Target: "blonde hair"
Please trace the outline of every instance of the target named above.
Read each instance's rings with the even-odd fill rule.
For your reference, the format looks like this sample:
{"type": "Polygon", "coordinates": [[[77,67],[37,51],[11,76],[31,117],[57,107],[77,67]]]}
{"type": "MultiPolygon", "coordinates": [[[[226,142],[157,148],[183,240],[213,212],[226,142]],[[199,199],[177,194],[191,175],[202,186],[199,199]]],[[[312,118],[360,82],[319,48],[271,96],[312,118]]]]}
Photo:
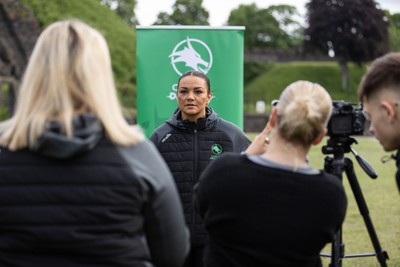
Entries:
{"type": "Polygon", "coordinates": [[[115,143],[121,145],[133,145],[145,138],[138,128],[131,128],[123,117],[116,93],[111,66],[111,61],[107,44],[103,36],[96,30],[82,22],[73,20],[54,22],[46,28],[39,37],[33,51],[20,87],[16,110],[14,115],[10,120],[3,122],[0,126],[1,135],[0,144],[12,150],[32,146],[43,133],[49,120],[58,120],[64,128],[67,136],[72,136],[73,132],[72,125],[72,119],[74,115],[86,112],[94,113],[102,124],[108,137],[115,143]]]}
{"type": "Polygon", "coordinates": [[[332,99],[326,90],[318,84],[305,81],[298,81],[289,85],[281,94],[277,112],[278,120],[278,130],[280,135],[289,142],[299,144],[307,147],[323,132],[326,127],[332,111],[332,99]]]}

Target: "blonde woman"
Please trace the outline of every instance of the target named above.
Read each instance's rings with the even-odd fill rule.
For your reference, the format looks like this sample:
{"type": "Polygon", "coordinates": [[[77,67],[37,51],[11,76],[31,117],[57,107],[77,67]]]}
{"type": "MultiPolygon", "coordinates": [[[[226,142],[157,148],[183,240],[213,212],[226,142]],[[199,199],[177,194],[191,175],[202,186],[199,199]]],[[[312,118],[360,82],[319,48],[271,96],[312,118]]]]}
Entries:
{"type": "Polygon", "coordinates": [[[243,155],[226,155],[212,162],[202,175],[195,194],[196,206],[205,223],[206,229],[209,234],[209,241],[205,255],[206,267],[263,266],[313,267],[321,266],[320,251],[327,243],[332,241],[332,237],[343,221],[345,215],[347,200],[340,179],[332,175],[310,167],[306,159],[311,146],[319,143],[326,133],[326,126],[332,110],[332,101],[328,93],[320,85],[306,81],[298,81],[288,86],[283,92],[278,103],[272,110],[269,122],[264,131],[258,135],[243,155]],[[267,148],[265,142],[269,143],[267,148]]]}
{"type": "Polygon", "coordinates": [[[47,27],[40,36],[32,54],[21,85],[15,116],[0,124],[0,263],[5,266],[143,266],[181,266],[189,249],[189,240],[177,191],[168,168],[152,144],[146,140],[139,129],[130,127],[123,118],[115,90],[108,47],[102,35],[90,26],[78,21],[69,20],[56,22],[47,27]]]}

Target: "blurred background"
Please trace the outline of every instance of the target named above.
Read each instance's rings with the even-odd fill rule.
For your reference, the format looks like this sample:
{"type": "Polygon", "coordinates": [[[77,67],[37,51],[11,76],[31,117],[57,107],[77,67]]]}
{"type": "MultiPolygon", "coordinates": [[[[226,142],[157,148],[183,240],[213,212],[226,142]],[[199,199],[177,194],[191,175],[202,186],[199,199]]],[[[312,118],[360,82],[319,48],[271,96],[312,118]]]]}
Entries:
{"type": "MultiPolygon", "coordinates": [[[[282,0],[247,1],[242,0],[87,0],[0,0],[0,121],[13,115],[17,91],[32,49],[41,30],[49,24],[60,19],[77,18],[100,30],[107,40],[111,52],[113,69],[120,101],[124,108],[124,115],[133,124],[136,119],[136,25],[178,25],[245,26],[244,79],[244,130],[251,137],[264,126],[267,119],[271,100],[278,98],[282,90],[293,81],[304,79],[319,83],[329,91],[333,99],[357,102],[357,86],[369,63],[374,59],[390,51],[400,51],[400,4],[398,0],[298,0],[294,1],[282,0]]],[[[371,181],[356,164],[357,171],[383,248],[389,251],[388,266],[400,266],[400,214],[399,195],[394,182],[395,164],[391,162],[385,165],[378,159],[384,154],[376,139],[363,138],[357,148],[376,169],[381,178],[371,181]]],[[[345,182],[350,201],[345,224],[345,241],[349,252],[363,252],[372,250],[370,241],[346,181],[345,182]]],[[[379,266],[375,258],[346,260],[344,266],[379,266]]],[[[310,153],[310,160],[316,168],[322,168],[323,160],[319,146],[310,153]]]]}
{"type": "Polygon", "coordinates": [[[178,25],[245,26],[244,83],[244,95],[245,127],[250,131],[257,131],[250,122],[264,119],[269,110],[271,100],[277,98],[284,87],[295,80],[306,79],[319,83],[328,89],[334,100],[358,101],[356,94],[357,86],[363,73],[371,60],[387,52],[400,50],[400,3],[396,0],[301,0],[297,1],[279,0],[254,1],[238,0],[233,1],[191,0],[57,0],[0,0],[0,119],[5,119],[12,114],[19,82],[37,37],[42,29],[55,20],[70,18],[77,18],[100,30],[106,36],[111,52],[114,72],[120,100],[124,107],[125,115],[129,121],[134,122],[136,117],[136,92],[135,25],[178,25]]]}

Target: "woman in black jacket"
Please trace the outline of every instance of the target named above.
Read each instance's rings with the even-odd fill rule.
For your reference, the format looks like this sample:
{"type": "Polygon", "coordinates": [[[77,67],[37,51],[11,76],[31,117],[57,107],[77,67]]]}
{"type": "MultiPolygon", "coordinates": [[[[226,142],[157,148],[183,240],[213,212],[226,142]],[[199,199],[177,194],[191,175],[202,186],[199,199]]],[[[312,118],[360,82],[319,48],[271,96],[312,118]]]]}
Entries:
{"type": "Polygon", "coordinates": [[[206,235],[202,221],[194,211],[192,202],[193,192],[193,187],[198,180],[201,173],[211,161],[219,157],[225,152],[243,152],[251,142],[239,127],[219,117],[208,105],[212,98],[210,81],[204,73],[196,71],[189,71],[181,76],[178,82],[177,97],[179,106],[167,121],[157,128],[153,133],[150,139],[156,146],[167,163],[175,179],[184,209],[187,224],[190,229],[192,246],[191,252],[184,266],[189,267],[195,267],[202,266],[203,250],[206,239],[206,235]]]}
{"type": "Polygon", "coordinates": [[[0,125],[0,266],[82,267],[99,266],[147,266],[174,267],[181,266],[189,249],[189,236],[185,226],[181,204],[170,171],[153,145],[146,140],[139,129],[130,127],[124,119],[118,102],[112,74],[110,57],[106,41],[98,31],[79,21],[59,21],[48,26],[40,36],[30,59],[20,90],[17,108],[13,117],[0,125]]]}

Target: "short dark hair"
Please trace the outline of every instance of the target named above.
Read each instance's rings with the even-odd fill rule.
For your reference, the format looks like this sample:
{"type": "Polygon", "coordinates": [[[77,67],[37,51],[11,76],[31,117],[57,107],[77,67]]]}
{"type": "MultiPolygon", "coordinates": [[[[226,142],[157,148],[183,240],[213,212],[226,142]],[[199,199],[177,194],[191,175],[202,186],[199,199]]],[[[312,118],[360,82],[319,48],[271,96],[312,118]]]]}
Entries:
{"type": "Polygon", "coordinates": [[[371,65],[362,79],[358,89],[358,95],[360,100],[363,101],[364,98],[369,99],[373,95],[385,87],[392,88],[396,88],[400,92],[400,52],[395,52],[397,53],[392,52],[385,55],[374,60],[371,65]]]}
{"type": "Polygon", "coordinates": [[[187,72],[180,76],[180,77],[178,81],[178,86],[179,88],[179,84],[182,78],[189,76],[195,76],[203,79],[206,83],[208,88],[207,89],[207,90],[209,94],[211,92],[211,88],[210,81],[206,74],[202,73],[204,72],[196,71],[187,71],[187,72]]]}

